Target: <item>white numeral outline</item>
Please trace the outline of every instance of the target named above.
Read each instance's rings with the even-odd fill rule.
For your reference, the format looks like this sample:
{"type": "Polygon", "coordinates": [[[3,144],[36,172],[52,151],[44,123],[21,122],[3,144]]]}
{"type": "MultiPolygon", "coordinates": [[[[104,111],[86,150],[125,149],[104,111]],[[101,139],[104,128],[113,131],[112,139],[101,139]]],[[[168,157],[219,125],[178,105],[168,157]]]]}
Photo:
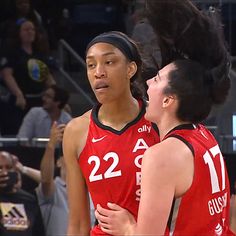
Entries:
{"type": "MultiPolygon", "coordinates": [[[[104,175],[104,179],[111,178],[121,176],[121,170],[116,171],[112,171],[115,169],[119,162],[119,158],[117,154],[113,152],[108,152],[103,158],[103,160],[108,161],[111,157],[113,160],[113,162],[105,172],[104,175]]],[[[102,180],[103,178],[102,174],[95,174],[98,172],[101,162],[100,164],[100,160],[98,156],[90,156],[88,160],[89,165],[90,164],[93,162],[95,162],[94,168],[92,170],[89,177],[89,181],[92,182],[100,180],[102,180]]]]}
{"type": "Polygon", "coordinates": [[[90,182],[97,181],[102,179],[102,174],[96,175],[97,172],[100,166],[100,159],[96,156],[90,156],[88,160],[88,163],[91,164],[92,162],[96,162],[95,163],[93,170],[92,169],[91,173],[89,177],[90,182]]]}
{"type": "Polygon", "coordinates": [[[209,168],[211,183],[212,190],[212,194],[218,192],[223,191],[225,188],[225,171],[224,160],[222,154],[218,145],[217,145],[208,150],[211,152],[206,151],[206,152],[203,156],[203,158],[205,162],[205,164],[207,164],[209,168]],[[212,158],[214,158],[219,154],[221,169],[221,175],[222,185],[220,190],[219,181],[217,174],[214,163],[212,158]],[[212,156],[209,154],[211,153],[212,155],[212,156]]]}

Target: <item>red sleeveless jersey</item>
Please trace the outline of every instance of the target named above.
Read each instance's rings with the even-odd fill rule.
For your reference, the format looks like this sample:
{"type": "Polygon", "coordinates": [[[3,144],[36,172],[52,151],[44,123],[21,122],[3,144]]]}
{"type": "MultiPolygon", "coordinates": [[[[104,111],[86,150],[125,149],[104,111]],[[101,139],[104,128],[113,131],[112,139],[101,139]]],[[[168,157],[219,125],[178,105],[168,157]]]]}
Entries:
{"type": "MultiPolygon", "coordinates": [[[[144,119],[145,107],[144,103],[140,101],[141,110],[136,119],[126,125],[122,130],[118,131],[111,128],[100,123],[97,117],[99,106],[93,109],[90,118],[90,122],[86,144],[78,159],[79,164],[87,184],[94,206],[99,204],[107,209],[107,202],[115,203],[128,210],[137,218],[138,207],[140,196],[141,163],[144,152],[149,147],[159,142],[159,137],[158,133],[153,127],[151,123],[144,119]]],[[[92,230],[91,235],[107,235],[100,230],[98,225],[92,230]]]]}
{"type": "Polygon", "coordinates": [[[174,200],[168,226],[170,230],[166,235],[186,236],[189,235],[194,236],[232,235],[229,230],[229,214],[230,190],[228,177],[224,160],[216,140],[210,132],[202,125],[182,125],[177,127],[167,134],[165,138],[171,137],[175,137],[186,143],[192,152],[194,157],[194,175],[192,184],[189,190],[180,198],[174,200]]]}

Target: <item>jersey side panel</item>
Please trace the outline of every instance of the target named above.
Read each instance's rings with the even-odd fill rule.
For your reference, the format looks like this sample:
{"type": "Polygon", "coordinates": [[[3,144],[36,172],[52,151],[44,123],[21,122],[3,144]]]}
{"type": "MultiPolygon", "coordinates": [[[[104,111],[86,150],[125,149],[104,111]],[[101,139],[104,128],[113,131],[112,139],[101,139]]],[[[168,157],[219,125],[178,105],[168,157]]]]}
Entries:
{"type": "Polygon", "coordinates": [[[193,148],[194,154],[194,173],[193,182],[190,188],[181,199],[175,224],[171,226],[173,235],[224,235],[223,232],[227,230],[225,226],[227,226],[229,221],[229,200],[230,196],[229,187],[229,183],[226,169],[223,158],[216,140],[210,132],[203,126],[200,125],[193,130],[176,130],[167,136],[176,135],[187,141],[193,148]]]}

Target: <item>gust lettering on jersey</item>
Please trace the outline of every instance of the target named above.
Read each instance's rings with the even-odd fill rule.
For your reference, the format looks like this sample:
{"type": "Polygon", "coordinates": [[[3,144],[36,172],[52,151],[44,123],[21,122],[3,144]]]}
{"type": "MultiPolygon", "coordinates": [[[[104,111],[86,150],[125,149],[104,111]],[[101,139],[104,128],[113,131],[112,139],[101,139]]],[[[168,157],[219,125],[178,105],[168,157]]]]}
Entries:
{"type": "MultiPolygon", "coordinates": [[[[136,167],[140,169],[138,170],[140,171],[136,172],[136,184],[138,187],[138,189],[136,191],[136,201],[138,201],[140,200],[141,192],[140,185],[141,187],[141,163],[143,155],[140,155],[136,156],[136,157],[134,161],[136,167]]],[[[145,151],[148,147],[147,143],[143,140],[145,139],[138,139],[133,150],[133,153],[137,152],[139,150],[145,149],[145,151]]]]}
{"type": "Polygon", "coordinates": [[[223,196],[211,199],[212,200],[208,201],[208,206],[210,215],[213,215],[221,213],[226,206],[227,204],[227,194],[226,192],[223,196]]]}

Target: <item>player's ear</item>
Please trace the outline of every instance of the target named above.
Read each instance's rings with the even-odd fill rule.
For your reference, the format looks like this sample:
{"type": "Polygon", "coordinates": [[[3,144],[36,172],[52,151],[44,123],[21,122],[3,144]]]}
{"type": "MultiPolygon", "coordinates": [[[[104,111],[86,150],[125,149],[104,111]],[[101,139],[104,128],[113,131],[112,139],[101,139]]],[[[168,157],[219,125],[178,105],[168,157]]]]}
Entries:
{"type": "Polygon", "coordinates": [[[176,99],[175,100],[175,96],[171,95],[166,95],[163,99],[163,104],[162,102],[163,106],[163,107],[167,107],[174,103],[176,99]]]}
{"type": "Polygon", "coordinates": [[[135,62],[133,61],[131,62],[130,62],[128,66],[127,76],[130,80],[133,76],[137,71],[137,66],[135,62]]]}

